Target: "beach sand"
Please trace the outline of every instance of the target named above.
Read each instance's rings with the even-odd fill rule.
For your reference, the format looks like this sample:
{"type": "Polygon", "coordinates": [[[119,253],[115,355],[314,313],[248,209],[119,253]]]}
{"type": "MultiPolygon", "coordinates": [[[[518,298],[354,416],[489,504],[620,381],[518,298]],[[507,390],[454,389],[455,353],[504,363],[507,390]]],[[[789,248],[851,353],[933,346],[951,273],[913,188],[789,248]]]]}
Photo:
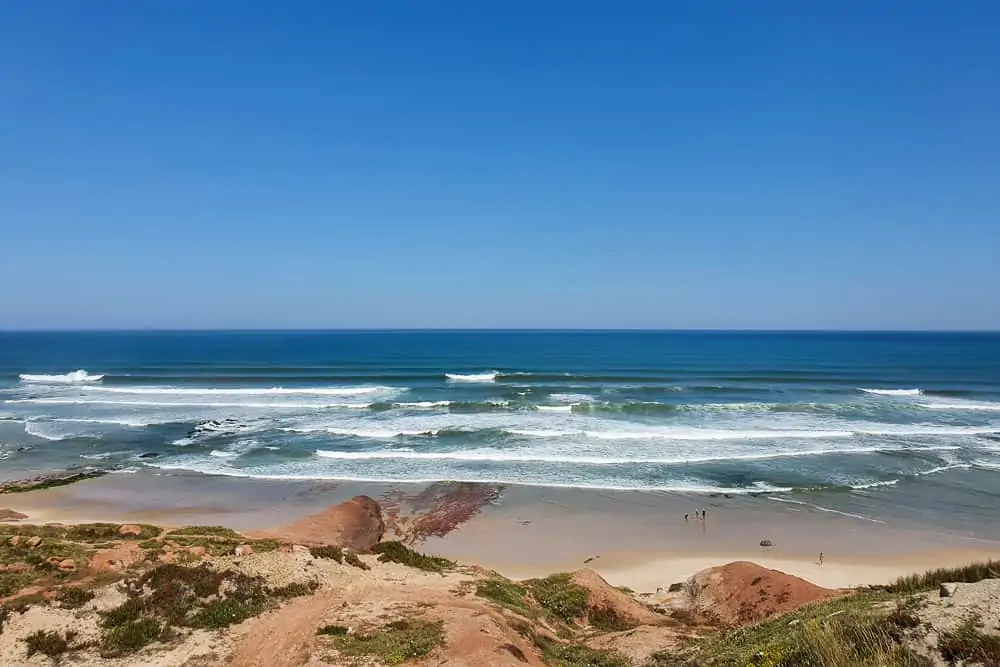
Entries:
{"type": "MultiPolygon", "coordinates": [[[[430,536],[418,543],[420,550],[493,569],[513,579],[591,567],[613,584],[649,593],[684,580],[701,569],[744,559],[798,576],[822,586],[836,588],[884,583],[915,571],[985,559],[1000,554],[1000,541],[939,526],[925,526],[887,517],[851,515],[757,497],[693,495],[508,486],[485,506],[471,508],[474,516],[443,536],[430,536]],[[707,519],[694,519],[695,511],[705,508],[707,519]],[[761,548],[762,539],[774,546],[761,548]]],[[[393,496],[413,498],[428,485],[377,484],[254,480],[186,474],[139,474],[116,474],[56,489],[9,495],[0,500],[0,506],[27,513],[29,522],[142,522],[166,525],[223,525],[242,531],[263,530],[285,525],[362,493],[391,506],[393,496]]],[[[449,485],[438,485],[448,494],[449,485]]]]}

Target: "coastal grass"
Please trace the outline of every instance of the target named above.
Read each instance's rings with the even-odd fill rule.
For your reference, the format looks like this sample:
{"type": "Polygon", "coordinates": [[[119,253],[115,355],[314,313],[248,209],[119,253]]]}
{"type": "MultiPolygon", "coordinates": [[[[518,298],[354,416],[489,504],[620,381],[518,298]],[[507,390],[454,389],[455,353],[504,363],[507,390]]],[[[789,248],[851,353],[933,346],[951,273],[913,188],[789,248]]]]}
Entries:
{"type": "Polygon", "coordinates": [[[72,609],[77,609],[83,606],[95,597],[94,592],[77,586],[68,586],[58,590],[54,598],[63,608],[72,609]]]}
{"type": "Polygon", "coordinates": [[[547,611],[564,622],[571,623],[586,616],[588,595],[587,589],[573,582],[570,573],[557,573],[541,579],[534,579],[523,582],[524,586],[529,590],[536,601],[547,611]]]}
{"type": "Polygon", "coordinates": [[[379,561],[385,563],[392,562],[401,564],[414,568],[430,572],[443,572],[454,567],[455,563],[445,558],[430,556],[417,552],[398,541],[379,542],[371,549],[371,553],[379,555],[379,561]]]}
{"type": "Polygon", "coordinates": [[[187,526],[167,532],[168,537],[188,535],[199,536],[213,536],[237,539],[243,539],[242,535],[232,529],[221,526],[187,526]]]}
{"type": "Polygon", "coordinates": [[[528,598],[528,589],[524,586],[503,578],[498,577],[481,581],[476,584],[475,594],[524,617],[533,618],[538,615],[537,609],[532,606],[528,598]]]}
{"type": "Polygon", "coordinates": [[[915,613],[917,602],[888,594],[883,591],[871,591],[846,596],[826,602],[811,605],[756,625],[730,630],[691,640],[679,649],[654,654],[646,667],[716,667],[735,665],[754,667],[812,667],[818,665],[826,667],[924,667],[931,663],[905,646],[905,637],[921,623],[915,613]]]}
{"type": "Polygon", "coordinates": [[[346,626],[332,624],[323,626],[317,629],[316,634],[323,636],[343,636],[348,634],[349,630],[346,626]]]}
{"type": "Polygon", "coordinates": [[[338,563],[342,563],[344,558],[344,553],[341,548],[333,545],[322,545],[324,546],[310,547],[309,552],[314,558],[321,559],[328,559],[333,560],[338,563]]]}
{"type": "Polygon", "coordinates": [[[269,587],[263,577],[249,575],[232,570],[217,570],[204,564],[195,567],[176,564],[164,564],[125,581],[123,585],[127,597],[120,605],[101,613],[102,636],[100,644],[104,657],[114,657],[134,652],[155,641],[164,640],[173,634],[174,628],[221,629],[260,614],[286,599],[309,594],[319,586],[316,582],[290,584],[280,587],[269,587]]]}
{"type": "Polygon", "coordinates": [[[37,630],[23,639],[26,645],[27,655],[30,658],[36,654],[42,654],[57,662],[67,653],[81,647],[73,647],[72,643],[77,633],[71,630],[62,633],[55,631],[37,630]]]}
{"type": "Polygon", "coordinates": [[[944,660],[949,664],[967,664],[1000,665],[1000,636],[983,633],[981,629],[983,625],[980,616],[970,616],[953,631],[942,634],[939,639],[937,648],[944,660]]]}
{"type": "Polygon", "coordinates": [[[346,656],[373,658],[389,665],[396,665],[425,656],[435,648],[444,644],[444,630],[442,621],[413,620],[397,620],[370,632],[351,634],[344,634],[334,637],[334,645],[339,652],[346,656]]]}
{"type": "Polygon", "coordinates": [[[915,593],[934,589],[943,583],[975,583],[986,579],[1000,578],[1000,561],[994,560],[990,560],[983,562],[978,562],[959,567],[936,569],[901,577],[884,589],[893,593],[915,593]]]}

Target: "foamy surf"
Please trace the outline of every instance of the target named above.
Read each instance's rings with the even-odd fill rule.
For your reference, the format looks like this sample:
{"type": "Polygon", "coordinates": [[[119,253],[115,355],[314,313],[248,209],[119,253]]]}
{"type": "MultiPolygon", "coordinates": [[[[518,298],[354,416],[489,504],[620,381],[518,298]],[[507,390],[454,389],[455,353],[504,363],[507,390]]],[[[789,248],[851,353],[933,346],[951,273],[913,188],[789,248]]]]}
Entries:
{"type": "Polygon", "coordinates": [[[860,388],[857,391],[868,394],[886,396],[918,396],[922,395],[923,391],[917,388],[907,389],[882,389],[860,388]]]}
{"type": "Polygon", "coordinates": [[[496,381],[498,375],[498,371],[492,371],[475,374],[469,374],[447,373],[445,375],[446,379],[452,382],[481,383],[491,383],[496,381]]]}
{"type": "Polygon", "coordinates": [[[22,382],[31,383],[56,384],[72,384],[93,383],[101,381],[105,375],[92,375],[83,369],[79,369],[74,371],[63,374],[20,374],[19,378],[22,382]]]}
{"type": "Polygon", "coordinates": [[[91,391],[121,394],[156,395],[243,396],[291,395],[314,396],[356,396],[374,394],[390,394],[400,391],[392,387],[382,386],[302,387],[236,388],[194,387],[131,387],[87,386],[84,390],[91,391]]]}

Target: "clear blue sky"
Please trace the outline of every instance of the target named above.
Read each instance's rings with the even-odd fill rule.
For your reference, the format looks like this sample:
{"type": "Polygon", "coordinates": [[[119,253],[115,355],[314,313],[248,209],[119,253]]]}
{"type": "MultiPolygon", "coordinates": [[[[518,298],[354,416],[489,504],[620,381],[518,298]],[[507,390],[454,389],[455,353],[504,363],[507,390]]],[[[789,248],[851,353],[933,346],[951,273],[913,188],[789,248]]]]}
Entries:
{"type": "Polygon", "coordinates": [[[754,2],[328,2],[0,0],[0,328],[616,327],[703,328],[1000,328],[1000,2],[754,2]]]}

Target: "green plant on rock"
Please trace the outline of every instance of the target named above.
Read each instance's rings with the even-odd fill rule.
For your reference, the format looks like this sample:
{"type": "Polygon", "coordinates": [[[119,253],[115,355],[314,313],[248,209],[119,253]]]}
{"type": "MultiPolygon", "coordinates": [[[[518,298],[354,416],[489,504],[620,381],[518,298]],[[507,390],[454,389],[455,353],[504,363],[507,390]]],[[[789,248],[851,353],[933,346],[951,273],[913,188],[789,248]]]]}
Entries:
{"type": "Polygon", "coordinates": [[[567,622],[572,622],[585,616],[588,596],[586,588],[574,583],[569,573],[557,573],[542,579],[529,580],[524,583],[541,606],[558,618],[567,622]]]}
{"type": "Polygon", "coordinates": [[[409,660],[423,657],[444,643],[444,630],[442,621],[408,620],[393,621],[381,628],[371,632],[337,636],[334,640],[336,649],[347,656],[376,658],[389,665],[401,664],[409,660]]]}
{"type": "Polygon", "coordinates": [[[378,555],[380,562],[393,562],[430,572],[442,572],[454,567],[455,563],[445,558],[429,556],[417,552],[397,541],[390,541],[377,544],[371,549],[371,553],[378,555]]]}

